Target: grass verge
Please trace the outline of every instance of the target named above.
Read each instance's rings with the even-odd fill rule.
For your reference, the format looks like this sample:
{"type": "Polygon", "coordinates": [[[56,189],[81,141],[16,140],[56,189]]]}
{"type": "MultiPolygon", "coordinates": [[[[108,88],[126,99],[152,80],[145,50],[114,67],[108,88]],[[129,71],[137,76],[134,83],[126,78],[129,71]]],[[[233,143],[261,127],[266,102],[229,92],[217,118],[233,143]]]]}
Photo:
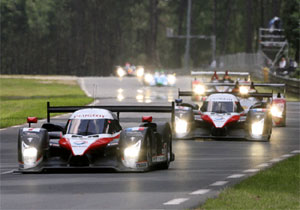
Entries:
{"type": "Polygon", "coordinates": [[[228,188],[221,192],[217,199],[208,199],[204,205],[198,208],[198,210],[211,209],[300,209],[300,155],[296,155],[275,165],[271,168],[261,172],[245,180],[231,188],[228,188]]]}
{"type": "Polygon", "coordinates": [[[87,97],[77,84],[76,79],[72,82],[68,81],[64,84],[62,81],[48,80],[22,79],[0,78],[0,129],[14,125],[26,123],[26,118],[29,116],[35,116],[39,118],[46,118],[46,102],[50,101],[51,105],[72,105],[76,106],[88,104],[94,100],[87,97]]]}

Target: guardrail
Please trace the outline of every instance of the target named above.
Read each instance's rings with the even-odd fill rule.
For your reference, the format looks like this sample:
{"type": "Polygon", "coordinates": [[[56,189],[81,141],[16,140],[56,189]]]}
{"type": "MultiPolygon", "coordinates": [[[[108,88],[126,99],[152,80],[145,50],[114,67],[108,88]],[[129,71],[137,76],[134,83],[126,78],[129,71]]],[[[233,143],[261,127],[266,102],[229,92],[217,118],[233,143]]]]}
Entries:
{"type": "Polygon", "coordinates": [[[287,92],[297,94],[299,95],[300,93],[300,80],[291,78],[287,78],[282,76],[276,75],[270,71],[269,72],[269,81],[271,82],[282,83],[286,84],[287,89],[286,87],[287,92]]]}

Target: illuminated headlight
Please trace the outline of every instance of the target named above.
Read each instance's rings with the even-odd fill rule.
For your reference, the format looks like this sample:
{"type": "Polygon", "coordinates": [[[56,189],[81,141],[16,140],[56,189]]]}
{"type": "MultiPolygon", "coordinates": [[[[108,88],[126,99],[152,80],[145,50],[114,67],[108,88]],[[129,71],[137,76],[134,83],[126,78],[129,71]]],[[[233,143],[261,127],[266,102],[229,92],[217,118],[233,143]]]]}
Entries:
{"type": "Polygon", "coordinates": [[[123,68],[118,68],[117,71],[117,73],[119,77],[123,77],[125,74],[125,70],[124,72],[123,68]]]}
{"type": "Polygon", "coordinates": [[[264,123],[264,119],[261,120],[253,123],[251,127],[251,131],[253,136],[261,136],[263,133],[264,123]]]}
{"type": "Polygon", "coordinates": [[[148,73],[149,74],[146,74],[144,78],[145,82],[150,83],[152,82],[154,78],[153,77],[152,75],[148,73]]]}
{"type": "Polygon", "coordinates": [[[198,95],[201,95],[205,93],[205,87],[202,85],[195,85],[194,88],[194,93],[198,95]]]}
{"type": "Polygon", "coordinates": [[[187,127],[188,125],[186,120],[181,119],[177,117],[175,119],[175,129],[176,133],[181,134],[186,133],[187,131],[187,127]]]}
{"type": "Polygon", "coordinates": [[[176,80],[176,79],[175,75],[173,75],[171,74],[167,76],[168,84],[173,85],[175,84],[176,80]]]}
{"type": "Polygon", "coordinates": [[[248,88],[244,86],[242,86],[239,88],[239,92],[243,95],[248,94],[248,88]]]}
{"type": "Polygon", "coordinates": [[[281,118],[282,116],[282,111],[280,111],[278,107],[275,105],[274,104],[271,108],[271,112],[272,116],[281,118]]]}
{"type": "Polygon", "coordinates": [[[24,164],[27,165],[31,165],[35,163],[37,158],[37,149],[33,147],[27,147],[29,148],[24,148],[23,151],[23,156],[24,164]]]}
{"type": "Polygon", "coordinates": [[[141,140],[138,141],[138,142],[133,145],[129,146],[130,147],[125,148],[124,153],[124,158],[127,159],[137,159],[140,151],[141,145],[141,140]]]}
{"type": "Polygon", "coordinates": [[[137,76],[138,77],[142,77],[144,74],[144,69],[145,68],[141,67],[137,69],[137,74],[136,72],[137,76]]]}

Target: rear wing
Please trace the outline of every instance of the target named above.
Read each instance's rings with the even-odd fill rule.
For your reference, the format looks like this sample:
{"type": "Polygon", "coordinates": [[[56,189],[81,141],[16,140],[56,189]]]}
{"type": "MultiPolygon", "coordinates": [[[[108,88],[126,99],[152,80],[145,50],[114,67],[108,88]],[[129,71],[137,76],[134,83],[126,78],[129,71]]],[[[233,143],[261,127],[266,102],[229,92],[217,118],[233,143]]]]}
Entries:
{"type": "MultiPolygon", "coordinates": [[[[283,88],[283,93],[285,96],[286,92],[286,84],[280,83],[253,83],[254,87],[268,87],[283,88]]],[[[219,86],[229,86],[233,87],[238,83],[203,83],[203,85],[208,87],[219,86]]],[[[245,83],[242,81],[237,84],[240,86],[251,86],[251,83],[247,82],[249,83],[245,83]]]]}
{"type": "MultiPolygon", "coordinates": [[[[213,94],[229,94],[242,97],[256,97],[271,98],[273,97],[273,93],[248,93],[247,95],[243,95],[239,93],[225,92],[206,92],[206,93],[202,95],[205,96],[213,94]]],[[[192,96],[194,95],[193,91],[182,91],[178,90],[178,98],[180,98],[180,96],[192,96]]]]}
{"type": "MultiPolygon", "coordinates": [[[[191,71],[191,75],[194,76],[201,76],[199,75],[207,76],[214,75],[215,71],[191,71]]],[[[248,76],[251,75],[247,72],[232,72],[228,71],[227,74],[230,76],[248,76]]],[[[224,75],[227,73],[224,71],[217,71],[216,74],[219,75],[224,75]]]]}
{"type": "Polygon", "coordinates": [[[50,113],[71,113],[81,109],[88,108],[97,108],[109,110],[109,111],[117,113],[118,120],[119,118],[119,114],[122,112],[150,112],[167,113],[171,113],[171,121],[172,125],[174,124],[175,116],[174,114],[175,106],[174,102],[171,103],[171,106],[50,106],[50,102],[47,102],[47,121],[49,124],[50,120],[50,113]]]}

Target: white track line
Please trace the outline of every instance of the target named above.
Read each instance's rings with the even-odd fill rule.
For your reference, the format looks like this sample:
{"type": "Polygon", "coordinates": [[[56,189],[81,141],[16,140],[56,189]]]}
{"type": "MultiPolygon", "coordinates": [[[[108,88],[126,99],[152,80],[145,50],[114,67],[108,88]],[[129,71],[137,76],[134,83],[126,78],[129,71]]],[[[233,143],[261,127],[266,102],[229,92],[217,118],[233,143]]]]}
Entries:
{"type": "Polygon", "coordinates": [[[82,77],[81,79],[80,77],[79,82],[82,89],[88,97],[92,97],[92,96],[87,90],[85,85],[85,81],[82,77]]]}
{"type": "Polygon", "coordinates": [[[207,193],[211,190],[209,189],[200,189],[191,193],[188,194],[192,195],[202,195],[207,193]]]}
{"type": "Polygon", "coordinates": [[[174,199],[169,201],[163,204],[166,205],[178,205],[190,199],[188,198],[176,198],[178,199],[174,199]]]}
{"type": "Polygon", "coordinates": [[[248,170],[244,170],[243,173],[251,173],[258,172],[260,170],[258,169],[246,169],[248,170]]]}
{"type": "Polygon", "coordinates": [[[300,150],[295,150],[290,153],[297,154],[295,153],[300,153],[300,150]]]}
{"type": "Polygon", "coordinates": [[[228,178],[240,178],[246,175],[244,174],[234,174],[227,177],[228,178]]]}
{"type": "Polygon", "coordinates": [[[2,172],[1,175],[6,174],[13,173],[15,171],[13,170],[9,170],[11,171],[2,172]]]}
{"type": "Polygon", "coordinates": [[[284,159],[280,158],[275,158],[269,161],[272,162],[278,162],[284,159]]]}
{"type": "Polygon", "coordinates": [[[292,154],[286,154],[281,156],[283,158],[293,157],[292,156],[294,155],[292,154]]]}
{"type": "Polygon", "coordinates": [[[268,163],[263,163],[257,166],[258,167],[260,168],[267,167],[270,165],[268,163]]]}
{"type": "Polygon", "coordinates": [[[210,185],[211,186],[220,186],[224,185],[228,183],[228,181],[216,181],[216,182],[210,185]]]}

